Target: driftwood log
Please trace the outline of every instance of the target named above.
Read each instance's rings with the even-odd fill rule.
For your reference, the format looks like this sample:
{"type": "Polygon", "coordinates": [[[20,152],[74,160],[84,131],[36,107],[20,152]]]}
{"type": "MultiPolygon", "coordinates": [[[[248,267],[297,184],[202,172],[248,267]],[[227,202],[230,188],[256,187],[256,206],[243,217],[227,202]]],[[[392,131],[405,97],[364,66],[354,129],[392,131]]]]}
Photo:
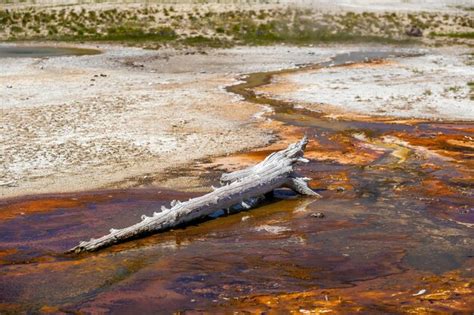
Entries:
{"type": "Polygon", "coordinates": [[[142,221],[123,229],[110,229],[109,234],[96,239],[81,242],[69,251],[77,253],[96,250],[142,236],[170,229],[213,214],[218,211],[225,209],[236,211],[249,209],[257,205],[264,195],[279,187],[287,187],[301,194],[320,197],[319,195],[309,188],[307,184],[308,178],[298,176],[293,169],[294,164],[298,162],[309,162],[303,157],[305,147],[308,141],[305,136],[301,141],[290,145],[286,149],[271,154],[257,165],[231,173],[223,174],[221,178],[222,186],[205,195],[184,202],[176,201],[171,202],[171,208],[162,207],[160,212],[156,212],[151,216],[142,215],[142,221]]]}

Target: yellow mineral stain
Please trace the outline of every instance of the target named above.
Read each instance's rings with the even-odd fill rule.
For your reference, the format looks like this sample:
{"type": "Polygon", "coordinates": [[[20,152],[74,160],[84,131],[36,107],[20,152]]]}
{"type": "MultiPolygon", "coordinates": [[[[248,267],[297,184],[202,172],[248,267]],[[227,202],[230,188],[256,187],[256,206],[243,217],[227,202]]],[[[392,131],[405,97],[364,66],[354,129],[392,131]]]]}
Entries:
{"type": "Polygon", "coordinates": [[[40,312],[43,313],[56,313],[56,314],[60,312],[60,309],[57,307],[45,305],[44,306],[40,308],[40,312]]]}
{"type": "Polygon", "coordinates": [[[14,254],[18,252],[18,250],[14,248],[9,248],[11,249],[0,250],[0,264],[6,263],[5,262],[4,258],[14,254]]]}

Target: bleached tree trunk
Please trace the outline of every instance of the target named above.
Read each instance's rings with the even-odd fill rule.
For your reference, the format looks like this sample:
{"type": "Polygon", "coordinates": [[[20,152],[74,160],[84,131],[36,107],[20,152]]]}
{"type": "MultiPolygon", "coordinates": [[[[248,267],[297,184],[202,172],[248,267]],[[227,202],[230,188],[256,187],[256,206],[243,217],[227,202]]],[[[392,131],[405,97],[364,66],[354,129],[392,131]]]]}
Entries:
{"type": "Polygon", "coordinates": [[[262,162],[252,167],[239,171],[222,175],[221,179],[224,185],[205,195],[190,199],[186,202],[172,201],[170,209],[162,207],[161,212],[156,212],[150,217],[143,215],[141,221],[131,226],[120,229],[110,229],[110,233],[97,239],[81,242],[75,247],[68,252],[76,252],[93,251],[145,235],[162,231],[208,216],[219,210],[231,208],[238,209],[248,209],[256,205],[262,196],[278,187],[288,187],[301,194],[319,196],[308,187],[306,182],[310,179],[298,177],[294,172],[293,165],[298,162],[308,162],[303,156],[305,147],[308,142],[306,136],[300,141],[290,145],[287,149],[271,154],[262,162]]]}

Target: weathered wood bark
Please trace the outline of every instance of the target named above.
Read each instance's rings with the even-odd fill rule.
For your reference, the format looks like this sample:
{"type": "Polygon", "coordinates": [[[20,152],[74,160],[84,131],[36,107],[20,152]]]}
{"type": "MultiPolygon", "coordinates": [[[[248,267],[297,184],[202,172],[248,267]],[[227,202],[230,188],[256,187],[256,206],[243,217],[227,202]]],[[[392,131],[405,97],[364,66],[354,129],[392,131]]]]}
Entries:
{"type": "Polygon", "coordinates": [[[219,210],[232,208],[236,210],[248,209],[256,205],[263,195],[279,187],[288,187],[301,194],[319,196],[308,187],[306,181],[309,179],[299,177],[294,173],[293,165],[298,162],[308,162],[303,156],[305,147],[308,139],[304,137],[301,141],[290,145],[287,149],[271,154],[262,162],[252,167],[239,171],[222,175],[224,185],[205,195],[191,199],[185,202],[173,201],[170,209],[162,207],[161,212],[156,212],[150,217],[143,215],[142,221],[131,226],[121,229],[111,229],[110,233],[97,239],[82,242],[68,252],[75,252],[92,251],[144,235],[158,232],[193,221],[200,218],[208,216],[219,210]]]}

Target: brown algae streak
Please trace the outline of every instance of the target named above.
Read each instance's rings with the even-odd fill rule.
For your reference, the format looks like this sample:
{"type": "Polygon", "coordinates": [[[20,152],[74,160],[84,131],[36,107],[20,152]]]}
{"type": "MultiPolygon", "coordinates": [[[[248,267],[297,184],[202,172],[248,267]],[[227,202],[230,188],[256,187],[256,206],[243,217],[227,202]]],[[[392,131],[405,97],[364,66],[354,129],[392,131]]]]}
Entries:
{"type": "Polygon", "coordinates": [[[100,54],[101,51],[94,49],[84,48],[53,46],[43,46],[5,45],[0,45],[0,58],[40,58],[49,57],[72,56],[80,56],[100,54]]]}
{"type": "MultiPolygon", "coordinates": [[[[314,179],[311,184],[325,198],[317,199],[296,197],[285,191],[277,191],[275,200],[254,210],[224,217],[115,246],[96,253],[76,256],[61,254],[82,239],[102,235],[111,227],[118,228],[137,222],[142,214],[149,214],[174,199],[183,200],[196,194],[155,188],[103,191],[86,193],[37,196],[6,200],[0,204],[0,312],[83,312],[87,313],[168,312],[208,310],[218,312],[239,311],[256,312],[293,310],[349,313],[358,311],[383,312],[466,312],[473,309],[473,275],[472,152],[468,138],[473,132],[473,124],[420,122],[407,124],[386,120],[329,120],[321,114],[295,108],[290,104],[255,94],[252,89],[271,82],[271,78],[280,72],[250,74],[242,84],[227,88],[251,101],[273,106],[276,110],[272,118],[282,123],[282,140],[306,133],[312,140],[307,149],[311,162],[301,167],[300,172],[314,179]]],[[[254,161],[279,148],[279,141],[269,148],[237,156],[240,160],[254,161]]],[[[359,55],[355,61],[386,56],[359,55]]],[[[341,57],[341,67],[348,60],[341,57]]]]}

